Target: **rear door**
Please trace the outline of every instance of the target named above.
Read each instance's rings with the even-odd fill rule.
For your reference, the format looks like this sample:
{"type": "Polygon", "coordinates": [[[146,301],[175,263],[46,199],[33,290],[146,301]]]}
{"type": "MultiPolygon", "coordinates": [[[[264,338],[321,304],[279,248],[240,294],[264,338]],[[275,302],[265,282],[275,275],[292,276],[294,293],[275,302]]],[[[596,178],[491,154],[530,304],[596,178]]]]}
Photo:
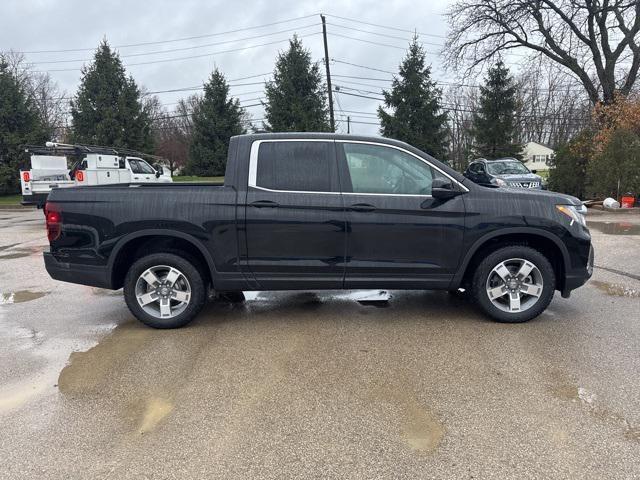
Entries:
{"type": "Polygon", "coordinates": [[[443,288],[448,285],[459,264],[464,232],[464,201],[462,195],[444,201],[435,199],[431,195],[432,180],[439,177],[451,183],[454,189],[466,189],[426,160],[399,147],[371,142],[337,141],[337,146],[348,223],[345,288],[431,288],[443,288]]]}
{"type": "Polygon", "coordinates": [[[245,224],[248,266],[262,289],[291,288],[291,282],[295,282],[297,288],[333,289],[342,287],[345,270],[345,211],[340,191],[334,140],[330,139],[282,139],[278,140],[260,140],[253,142],[250,155],[249,177],[245,211],[245,224]]]}

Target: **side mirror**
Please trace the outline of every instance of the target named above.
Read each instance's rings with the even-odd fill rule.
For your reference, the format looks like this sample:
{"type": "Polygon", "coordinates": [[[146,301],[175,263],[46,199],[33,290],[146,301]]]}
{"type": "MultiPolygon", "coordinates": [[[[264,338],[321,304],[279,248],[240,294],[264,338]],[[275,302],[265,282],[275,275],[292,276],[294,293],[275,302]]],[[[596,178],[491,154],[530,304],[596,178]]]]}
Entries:
{"type": "Polygon", "coordinates": [[[158,165],[156,167],[156,178],[158,178],[165,173],[162,166],[158,165]]]}
{"type": "Polygon", "coordinates": [[[536,174],[537,174],[537,170],[531,170],[531,173],[536,174]]]}
{"type": "Polygon", "coordinates": [[[439,179],[434,179],[432,183],[432,197],[438,199],[444,200],[449,199],[462,194],[461,190],[457,190],[454,186],[449,180],[439,179]]]}

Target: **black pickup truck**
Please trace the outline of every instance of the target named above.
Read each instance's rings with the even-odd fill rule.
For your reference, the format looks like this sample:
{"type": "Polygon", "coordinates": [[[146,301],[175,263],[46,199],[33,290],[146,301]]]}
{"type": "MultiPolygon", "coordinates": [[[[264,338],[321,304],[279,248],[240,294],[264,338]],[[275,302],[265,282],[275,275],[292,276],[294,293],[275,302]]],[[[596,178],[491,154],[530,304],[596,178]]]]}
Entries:
{"type": "Polygon", "coordinates": [[[593,251],[580,200],[556,193],[480,186],[425,153],[402,142],[382,138],[298,133],[241,135],[231,139],[224,184],[129,184],[53,189],[45,210],[50,249],[44,256],[47,271],[55,279],[110,289],[122,289],[131,312],[145,324],[159,328],[183,327],[200,312],[211,290],[228,293],[255,290],[361,289],[365,288],[467,290],[486,314],[500,322],[528,321],[545,310],[557,289],[567,298],[572,290],[584,284],[593,272],[593,251]]]}

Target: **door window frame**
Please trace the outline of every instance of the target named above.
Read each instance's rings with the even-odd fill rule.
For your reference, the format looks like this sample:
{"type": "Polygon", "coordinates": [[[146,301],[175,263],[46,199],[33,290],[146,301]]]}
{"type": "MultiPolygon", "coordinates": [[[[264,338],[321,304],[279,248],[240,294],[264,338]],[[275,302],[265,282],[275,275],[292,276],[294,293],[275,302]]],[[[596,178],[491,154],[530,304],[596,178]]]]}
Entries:
{"type": "Polygon", "coordinates": [[[342,139],[336,139],[336,145],[338,148],[337,154],[339,165],[339,172],[344,180],[341,179],[342,193],[346,195],[373,196],[402,197],[413,197],[432,198],[432,194],[413,194],[391,193],[372,193],[345,191],[345,186],[348,186],[351,190],[353,189],[345,152],[343,148],[338,147],[338,145],[346,143],[370,145],[386,148],[390,148],[398,150],[415,158],[421,161],[442,175],[451,180],[452,184],[456,185],[465,192],[470,191],[464,185],[432,163],[418,155],[404,148],[395,145],[377,142],[342,139]]]}
{"type": "Polygon", "coordinates": [[[323,142],[332,144],[333,148],[333,160],[337,163],[336,152],[336,145],[334,139],[292,138],[284,138],[280,139],[273,139],[257,140],[252,143],[250,153],[248,180],[248,187],[270,192],[283,193],[319,194],[338,195],[342,194],[342,186],[340,182],[340,176],[338,172],[339,165],[336,163],[336,174],[339,187],[339,191],[334,192],[316,191],[283,190],[277,189],[271,189],[257,185],[257,171],[259,150],[261,143],[288,142],[323,142]]]}

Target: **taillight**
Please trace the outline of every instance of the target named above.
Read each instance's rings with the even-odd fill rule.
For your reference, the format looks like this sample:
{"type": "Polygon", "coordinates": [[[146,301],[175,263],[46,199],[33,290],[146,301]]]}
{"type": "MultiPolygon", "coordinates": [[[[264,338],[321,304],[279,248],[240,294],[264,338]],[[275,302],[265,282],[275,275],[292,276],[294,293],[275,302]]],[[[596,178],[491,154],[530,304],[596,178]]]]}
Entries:
{"type": "Polygon", "coordinates": [[[77,171],[75,175],[75,179],[79,182],[83,182],[84,180],[84,175],[83,171],[77,171]]]}
{"type": "Polygon", "coordinates": [[[62,217],[61,212],[57,211],[51,209],[51,206],[48,202],[45,206],[46,224],[48,240],[51,242],[56,240],[60,237],[61,231],[62,217]]]}
{"type": "Polygon", "coordinates": [[[30,182],[30,172],[26,171],[22,172],[22,177],[24,182],[26,183],[30,182]]]}

